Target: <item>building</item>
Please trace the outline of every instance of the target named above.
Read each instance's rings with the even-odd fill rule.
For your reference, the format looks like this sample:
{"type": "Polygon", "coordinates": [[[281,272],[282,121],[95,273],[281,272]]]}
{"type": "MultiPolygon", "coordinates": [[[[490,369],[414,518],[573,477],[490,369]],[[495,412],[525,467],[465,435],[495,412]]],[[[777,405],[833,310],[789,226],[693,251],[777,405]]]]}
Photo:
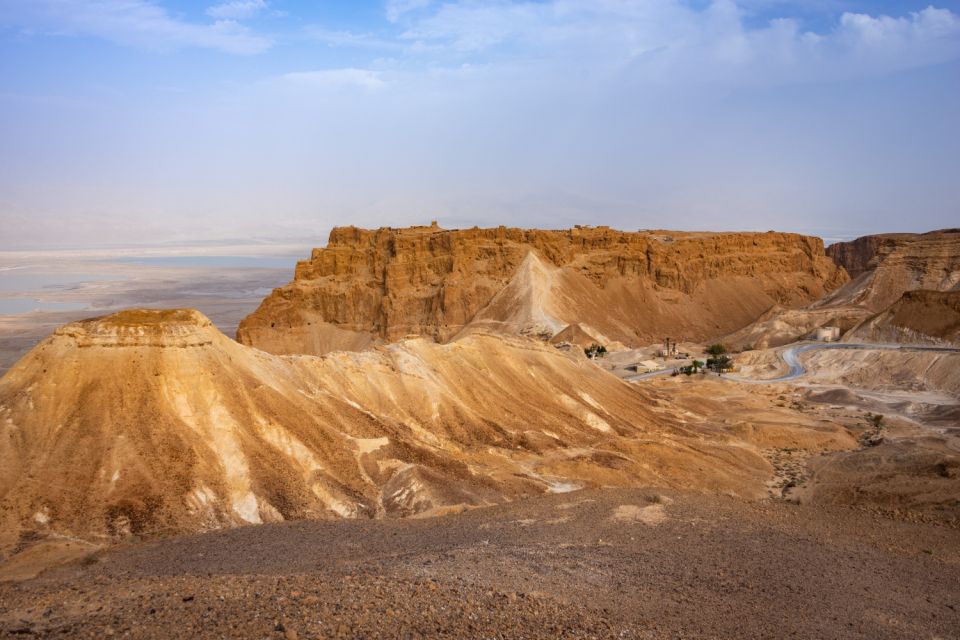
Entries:
{"type": "Polygon", "coordinates": [[[817,329],[816,334],[816,341],[832,342],[840,339],[840,328],[835,326],[825,326],[817,329]]]}
{"type": "Polygon", "coordinates": [[[640,362],[635,365],[636,369],[635,370],[639,373],[647,373],[663,369],[662,365],[654,361],[650,360],[646,360],[640,362]]]}

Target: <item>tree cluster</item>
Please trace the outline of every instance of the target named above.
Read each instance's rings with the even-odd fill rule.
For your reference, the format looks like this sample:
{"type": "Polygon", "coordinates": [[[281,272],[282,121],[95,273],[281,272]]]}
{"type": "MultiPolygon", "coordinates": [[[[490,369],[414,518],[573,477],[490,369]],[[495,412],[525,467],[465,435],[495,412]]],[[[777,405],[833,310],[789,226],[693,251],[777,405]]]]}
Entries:
{"type": "Polygon", "coordinates": [[[607,352],[605,346],[594,343],[588,347],[584,349],[585,354],[591,359],[596,358],[603,357],[607,352]]]}
{"type": "Polygon", "coordinates": [[[681,374],[690,376],[699,372],[703,373],[704,362],[697,360],[693,360],[691,364],[680,367],[674,371],[673,375],[681,374]]]}
{"type": "Polygon", "coordinates": [[[720,374],[733,369],[733,363],[731,358],[727,355],[728,351],[725,345],[717,343],[707,346],[706,353],[710,356],[706,361],[706,367],[712,371],[720,374]]]}

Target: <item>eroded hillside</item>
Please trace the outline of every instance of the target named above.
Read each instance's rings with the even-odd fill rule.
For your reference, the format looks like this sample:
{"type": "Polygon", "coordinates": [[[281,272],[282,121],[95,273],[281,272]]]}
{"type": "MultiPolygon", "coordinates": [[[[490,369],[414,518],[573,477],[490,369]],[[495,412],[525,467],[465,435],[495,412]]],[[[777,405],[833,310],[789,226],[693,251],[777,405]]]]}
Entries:
{"type": "Polygon", "coordinates": [[[274,353],[322,353],[339,349],[356,349],[416,333],[441,343],[479,327],[549,338],[573,323],[605,343],[619,342],[631,346],[662,340],[664,335],[694,340],[722,335],[748,324],[775,305],[794,307],[810,304],[846,281],[846,274],[826,256],[820,239],[785,233],[728,233],[622,232],[603,227],[550,231],[508,228],[449,230],[432,227],[368,230],[348,227],[333,229],[327,247],[314,250],[311,259],[298,264],[294,281],[276,290],[239,326],[238,341],[274,353]]]}
{"type": "Polygon", "coordinates": [[[948,291],[960,290],[960,228],[919,234],[890,234],[861,237],[850,242],[836,243],[827,248],[827,253],[850,273],[852,280],[827,298],[821,305],[855,304],[875,313],[883,311],[896,302],[905,292],[915,290],[948,291]]]}
{"type": "MultiPolygon", "coordinates": [[[[758,446],[711,415],[677,410],[651,392],[623,382],[586,360],[578,351],[564,352],[536,340],[474,333],[444,345],[417,338],[362,352],[341,352],[324,356],[276,356],[240,345],[219,333],[199,312],[134,310],[65,326],[46,339],[0,379],[0,549],[45,532],[100,539],[206,529],[284,519],[403,516],[508,501],[521,496],[586,487],[656,485],[710,490],[750,497],[761,496],[772,469],[758,446]]],[[[854,444],[844,429],[810,425],[803,442],[816,449],[843,449],[854,444]]],[[[796,418],[790,415],[781,428],[789,439],[797,436],[796,418]]],[[[767,429],[765,441],[779,436],[767,429]]]]}
{"type": "Polygon", "coordinates": [[[827,253],[851,275],[851,280],[808,307],[793,309],[776,307],[769,310],[754,323],[727,336],[725,341],[736,346],[750,345],[763,348],[785,344],[808,336],[821,326],[838,326],[849,340],[919,343],[954,343],[960,321],[960,313],[954,300],[956,292],[960,292],[960,230],[951,229],[920,234],[888,234],[865,236],[849,242],[836,243],[827,248],[827,253]]]}
{"type": "Polygon", "coordinates": [[[907,292],[887,309],[863,322],[847,335],[846,339],[853,341],[876,342],[902,342],[907,343],[960,345],[960,290],[952,291],[937,291],[917,290],[907,292]]]}

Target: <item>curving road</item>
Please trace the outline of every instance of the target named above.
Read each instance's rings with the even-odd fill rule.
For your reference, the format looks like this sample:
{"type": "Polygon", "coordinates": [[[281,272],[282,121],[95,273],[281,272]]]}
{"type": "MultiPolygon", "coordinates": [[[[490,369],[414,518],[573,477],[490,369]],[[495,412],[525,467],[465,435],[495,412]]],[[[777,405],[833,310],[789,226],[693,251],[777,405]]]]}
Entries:
{"type": "MultiPolygon", "coordinates": [[[[826,349],[877,350],[912,351],[926,351],[946,353],[960,353],[960,348],[919,345],[907,345],[883,343],[798,343],[778,353],[788,368],[788,372],[781,377],[759,379],[728,375],[722,376],[727,379],[739,382],[762,384],[775,383],[791,381],[801,377],[808,372],[799,359],[800,354],[811,351],[826,349]]],[[[672,368],[625,378],[629,382],[638,382],[646,379],[672,374],[672,368]]]]}

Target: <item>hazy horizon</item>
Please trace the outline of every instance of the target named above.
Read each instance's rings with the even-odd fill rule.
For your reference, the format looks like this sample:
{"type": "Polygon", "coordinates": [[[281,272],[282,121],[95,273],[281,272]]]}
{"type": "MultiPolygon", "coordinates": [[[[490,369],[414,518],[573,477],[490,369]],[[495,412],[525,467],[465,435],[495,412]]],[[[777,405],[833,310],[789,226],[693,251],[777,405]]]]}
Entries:
{"type": "MultiPolygon", "coordinates": [[[[40,244],[6,245],[0,241],[0,254],[40,255],[51,252],[91,258],[170,256],[298,256],[305,257],[311,249],[325,247],[334,226],[309,235],[286,237],[254,236],[242,238],[215,238],[192,240],[125,241],[105,242],[90,241],[74,242],[47,242],[40,244]]],[[[688,228],[670,227],[622,228],[615,225],[593,225],[586,223],[575,222],[563,227],[544,225],[536,227],[506,224],[460,225],[454,226],[439,224],[440,228],[447,230],[461,230],[475,227],[490,228],[499,226],[563,231],[578,225],[589,226],[609,226],[615,230],[628,232],[647,231],[663,231],[721,233],[764,233],[770,231],[801,234],[820,238],[826,245],[855,239],[862,236],[880,233],[924,233],[942,230],[932,229],[915,232],[892,229],[860,233],[852,232],[838,234],[833,230],[829,233],[819,233],[814,230],[800,230],[788,228],[688,228]]],[[[416,220],[407,225],[393,225],[387,224],[362,228],[425,226],[432,222],[416,220]]]]}
{"type": "Polygon", "coordinates": [[[633,229],[792,231],[820,236],[829,242],[877,232],[921,232],[957,225],[960,195],[955,169],[960,133],[960,1],[622,0],[309,2],[262,0],[192,3],[181,0],[0,0],[0,250],[266,242],[323,245],[332,226],[405,226],[438,220],[442,227],[505,226],[565,228],[581,223],[633,229]]]}

